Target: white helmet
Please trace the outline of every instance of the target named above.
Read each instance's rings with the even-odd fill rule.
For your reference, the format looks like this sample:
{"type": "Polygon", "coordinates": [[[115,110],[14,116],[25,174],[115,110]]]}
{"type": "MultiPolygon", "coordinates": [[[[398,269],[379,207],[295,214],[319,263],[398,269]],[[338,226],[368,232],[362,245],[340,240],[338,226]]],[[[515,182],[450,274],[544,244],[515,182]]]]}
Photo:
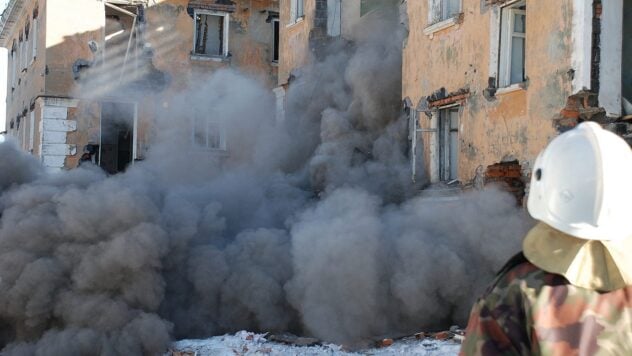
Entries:
{"type": "Polygon", "coordinates": [[[528,201],[528,210],[532,217],[568,234],[579,238],[591,240],[618,240],[632,236],[632,158],[632,150],[623,139],[592,122],[585,122],[575,128],[553,139],[537,158],[533,170],[528,201]]]}

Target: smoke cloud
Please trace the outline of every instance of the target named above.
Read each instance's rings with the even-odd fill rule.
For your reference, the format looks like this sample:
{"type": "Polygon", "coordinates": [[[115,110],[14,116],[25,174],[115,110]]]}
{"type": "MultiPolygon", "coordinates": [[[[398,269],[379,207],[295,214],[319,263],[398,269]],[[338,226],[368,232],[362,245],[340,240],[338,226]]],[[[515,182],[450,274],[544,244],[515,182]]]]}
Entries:
{"type": "Polygon", "coordinates": [[[455,200],[423,198],[410,182],[406,119],[400,116],[401,84],[401,45],[405,29],[400,25],[398,8],[375,11],[370,31],[360,28],[354,42],[332,43],[326,55],[296,73],[287,96],[287,116],[284,122],[275,122],[274,98],[259,82],[230,70],[218,71],[206,80],[198,80],[156,111],[152,143],[145,160],[114,176],[107,176],[100,168],[89,165],[56,174],[44,174],[35,159],[21,152],[11,142],[0,143],[0,349],[8,355],[79,355],[160,354],[174,338],[200,338],[243,329],[275,332],[288,331],[348,344],[388,335],[393,336],[464,323],[473,299],[510,255],[519,250],[519,241],[531,224],[512,196],[493,190],[466,194],[455,200]],[[229,155],[220,157],[191,147],[190,119],[200,111],[225,126],[229,155]]]}

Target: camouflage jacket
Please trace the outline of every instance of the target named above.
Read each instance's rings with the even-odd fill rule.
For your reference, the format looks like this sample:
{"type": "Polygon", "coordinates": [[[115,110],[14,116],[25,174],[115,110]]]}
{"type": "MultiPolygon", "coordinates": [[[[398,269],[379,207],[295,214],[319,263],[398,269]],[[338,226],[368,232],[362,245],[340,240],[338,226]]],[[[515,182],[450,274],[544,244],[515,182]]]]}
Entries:
{"type": "Polygon", "coordinates": [[[519,253],[501,271],[492,285],[473,307],[460,354],[465,355],[632,355],[632,286],[604,293],[578,287],[571,285],[563,276],[546,272],[527,261],[523,255],[519,253]]]}

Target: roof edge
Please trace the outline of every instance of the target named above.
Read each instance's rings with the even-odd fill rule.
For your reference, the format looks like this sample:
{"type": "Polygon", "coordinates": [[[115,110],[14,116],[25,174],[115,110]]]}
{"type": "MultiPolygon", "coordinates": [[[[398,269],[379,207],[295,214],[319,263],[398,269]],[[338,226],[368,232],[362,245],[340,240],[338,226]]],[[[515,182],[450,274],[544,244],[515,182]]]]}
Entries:
{"type": "Polygon", "coordinates": [[[23,7],[24,0],[10,0],[7,6],[3,12],[0,19],[0,46],[7,48],[6,38],[7,40],[8,32],[12,29],[12,25],[15,23],[14,18],[23,7]]]}

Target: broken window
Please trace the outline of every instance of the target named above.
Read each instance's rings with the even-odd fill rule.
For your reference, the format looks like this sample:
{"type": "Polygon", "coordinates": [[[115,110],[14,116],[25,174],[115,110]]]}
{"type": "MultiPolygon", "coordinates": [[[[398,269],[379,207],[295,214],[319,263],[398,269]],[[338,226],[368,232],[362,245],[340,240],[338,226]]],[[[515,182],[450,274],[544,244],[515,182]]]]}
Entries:
{"type": "Polygon", "coordinates": [[[213,120],[206,114],[197,111],[194,116],[192,135],[193,145],[197,148],[209,150],[226,150],[225,136],[223,127],[219,121],[213,120]]]}
{"type": "Polygon", "coordinates": [[[274,62],[278,62],[279,58],[279,49],[280,45],[279,41],[280,37],[279,38],[280,30],[279,23],[280,23],[278,18],[272,20],[273,30],[273,56],[272,61],[274,62]]]}
{"type": "Polygon", "coordinates": [[[229,20],[229,13],[200,10],[195,10],[194,55],[217,56],[225,57],[228,56],[228,42],[229,20]]]}
{"type": "Polygon", "coordinates": [[[459,137],[458,133],[459,129],[459,121],[458,117],[459,111],[457,107],[440,110],[439,115],[438,128],[439,150],[439,179],[442,181],[450,181],[458,179],[458,151],[459,147],[458,143],[459,137]]]}
{"type": "Polygon", "coordinates": [[[525,53],[526,31],[526,1],[521,1],[515,4],[502,8],[501,15],[501,28],[499,68],[499,87],[505,87],[525,81],[525,53]]]}
{"type": "Polygon", "coordinates": [[[304,14],[304,0],[291,0],[291,16],[290,20],[292,24],[303,18],[304,14]]]}
{"type": "Polygon", "coordinates": [[[460,14],[461,10],[461,0],[428,0],[428,6],[429,10],[428,15],[428,20],[429,24],[437,23],[454,17],[460,14]]]}

